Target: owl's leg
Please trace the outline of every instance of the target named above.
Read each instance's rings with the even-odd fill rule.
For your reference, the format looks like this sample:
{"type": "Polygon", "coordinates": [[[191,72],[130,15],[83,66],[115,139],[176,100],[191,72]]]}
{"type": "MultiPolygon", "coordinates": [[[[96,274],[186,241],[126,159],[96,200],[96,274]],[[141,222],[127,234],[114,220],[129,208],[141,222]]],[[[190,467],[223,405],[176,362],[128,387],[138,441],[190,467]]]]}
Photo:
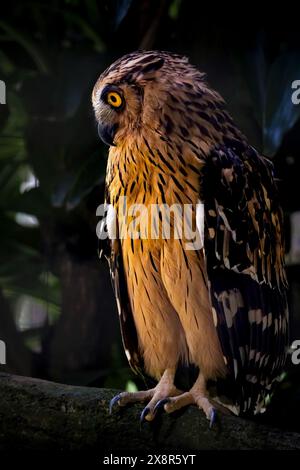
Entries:
{"type": "Polygon", "coordinates": [[[192,404],[196,405],[203,410],[206,416],[210,421],[210,426],[212,426],[216,416],[216,405],[209,399],[209,395],[206,386],[206,380],[200,372],[198,377],[192,388],[187,392],[185,392],[177,396],[171,397],[165,400],[160,404],[158,404],[159,407],[163,406],[164,410],[168,413],[170,413],[180,409],[188,405],[192,404]]]}
{"type": "Polygon", "coordinates": [[[146,391],[130,392],[122,392],[113,398],[110,403],[110,413],[115,404],[122,406],[132,403],[150,401],[144,409],[141,415],[141,421],[145,420],[150,421],[154,419],[157,410],[156,405],[163,400],[180,395],[182,392],[175,387],[174,384],[175,369],[166,369],[155,388],[150,389],[146,391]]]}

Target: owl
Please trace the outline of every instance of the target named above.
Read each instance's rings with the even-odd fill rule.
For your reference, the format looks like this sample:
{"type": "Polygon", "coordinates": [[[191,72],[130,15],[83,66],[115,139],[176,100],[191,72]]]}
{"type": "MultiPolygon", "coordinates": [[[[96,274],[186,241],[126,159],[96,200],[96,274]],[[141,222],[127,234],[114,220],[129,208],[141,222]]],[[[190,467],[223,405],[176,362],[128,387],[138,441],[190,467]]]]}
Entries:
{"type": "Polygon", "coordinates": [[[160,410],[169,413],[191,404],[198,406],[213,424],[217,410],[229,410],[238,415],[251,416],[264,410],[266,400],[285,364],[288,340],[287,282],[284,265],[283,220],[271,162],[256,151],[234,123],[221,96],[208,85],[204,75],[183,56],[159,51],[143,51],[128,54],[115,62],[100,76],[93,89],[92,100],[100,138],[109,146],[106,178],[105,213],[100,225],[100,252],[108,261],[117,304],[125,353],[133,370],[154,378],[156,385],[144,391],[119,393],[111,402],[111,407],[136,402],[146,403],[140,419],[152,421],[160,410]],[[194,370],[194,377],[188,387],[178,386],[177,377],[181,370],[194,370]],[[141,230],[141,217],[137,221],[133,216],[137,207],[147,215],[142,218],[156,230],[141,230]],[[188,220],[189,230],[179,232],[177,223],[180,218],[188,220]],[[135,222],[134,231],[123,230],[135,222]]]}

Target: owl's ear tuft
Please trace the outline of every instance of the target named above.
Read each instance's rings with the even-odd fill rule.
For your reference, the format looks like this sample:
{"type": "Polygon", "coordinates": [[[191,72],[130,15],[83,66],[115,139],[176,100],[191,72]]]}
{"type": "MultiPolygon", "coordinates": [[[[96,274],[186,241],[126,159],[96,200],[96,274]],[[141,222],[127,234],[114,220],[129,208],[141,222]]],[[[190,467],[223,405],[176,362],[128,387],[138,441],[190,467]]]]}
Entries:
{"type": "Polygon", "coordinates": [[[141,70],[142,73],[144,74],[148,74],[154,72],[155,72],[161,68],[164,64],[164,60],[163,58],[159,58],[149,63],[145,64],[141,70]]]}

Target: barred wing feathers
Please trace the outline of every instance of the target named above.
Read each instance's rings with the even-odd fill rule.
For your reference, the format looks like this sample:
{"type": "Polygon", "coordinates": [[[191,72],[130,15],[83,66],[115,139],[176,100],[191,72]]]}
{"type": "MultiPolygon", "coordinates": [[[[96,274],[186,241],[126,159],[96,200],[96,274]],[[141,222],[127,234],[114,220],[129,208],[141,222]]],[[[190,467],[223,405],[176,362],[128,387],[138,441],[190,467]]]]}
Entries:
{"type": "Polygon", "coordinates": [[[239,392],[235,399],[241,413],[249,413],[258,412],[263,405],[265,395],[271,390],[274,380],[281,372],[285,362],[288,340],[288,311],[286,293],[287,283],[284,266],[284,256],[282,230],[282,216],[272,170],[272,165],[252,148],[238,141],[230,141],[223,145],[215,147],[207,159],[204,169],[202,183],[205,206],[205,247],[210,293],[214,320],[226,363],[230,374],[235,380],[239,392]]]}

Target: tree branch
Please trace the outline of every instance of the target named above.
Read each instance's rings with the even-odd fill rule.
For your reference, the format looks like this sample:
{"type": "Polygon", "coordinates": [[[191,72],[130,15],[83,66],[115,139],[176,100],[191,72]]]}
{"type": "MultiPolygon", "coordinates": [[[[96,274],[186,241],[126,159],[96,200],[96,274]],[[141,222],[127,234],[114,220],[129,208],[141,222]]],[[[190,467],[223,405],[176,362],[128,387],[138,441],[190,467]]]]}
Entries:
{"type": "Polygon", "coordinates": [[[112,390],[63,385],[31,378],[4,374],[0,374],[0,450],[58,450],[62,451],[77,450],[95,451],[102,453],[116,452],[125,454],[157,451],[174,452],[193,450],[252,449],[300,450],[300,434],[278,430],[255,422],[229,416],[222,416],[220,422],[213,430],[209,429],[208,422],[202,413],[194,407],[190,407],[180,414],[174,415],[161,414],[153,424],[145,423],[140,430],[139,417],[143,405],[137,405],[115,410],[111,416],[108,410],[109,401],[117,392],[112,390]]]}

